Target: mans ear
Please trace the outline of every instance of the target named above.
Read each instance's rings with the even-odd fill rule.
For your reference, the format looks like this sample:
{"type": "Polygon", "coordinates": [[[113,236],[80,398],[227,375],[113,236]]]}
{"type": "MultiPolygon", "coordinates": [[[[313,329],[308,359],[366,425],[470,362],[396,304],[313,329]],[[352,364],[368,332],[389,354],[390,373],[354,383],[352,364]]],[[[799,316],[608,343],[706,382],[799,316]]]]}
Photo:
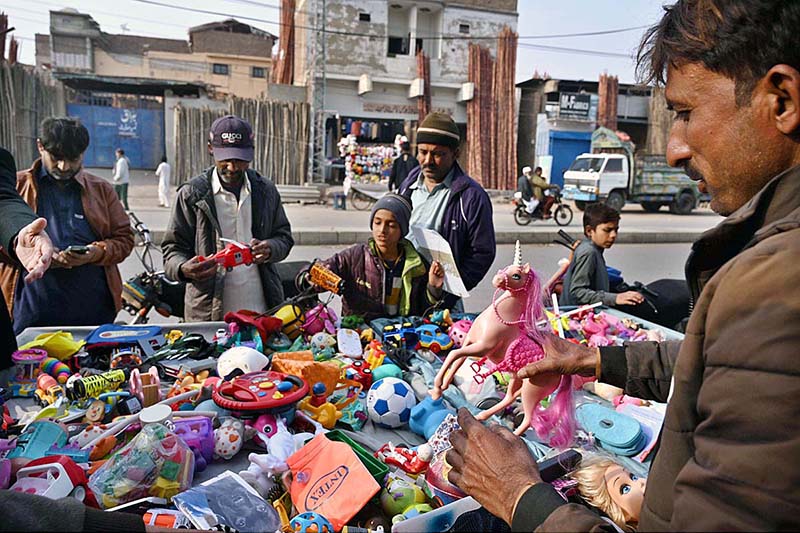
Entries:
{"type": "Polygon", "coordinates": [[[771,117],[777,129],[785,135],[794,135],[800,132],[800,72],[792,66],[784,64],[780,64],[772,67],[763,79],[771,99],[771,117]]]}
{"type": "Polygon", "coordinates": [[[210,142],[207,142],[207,146],[208,152],[209,154],[213,155],[213,150],[212,146],[210,142]]]}

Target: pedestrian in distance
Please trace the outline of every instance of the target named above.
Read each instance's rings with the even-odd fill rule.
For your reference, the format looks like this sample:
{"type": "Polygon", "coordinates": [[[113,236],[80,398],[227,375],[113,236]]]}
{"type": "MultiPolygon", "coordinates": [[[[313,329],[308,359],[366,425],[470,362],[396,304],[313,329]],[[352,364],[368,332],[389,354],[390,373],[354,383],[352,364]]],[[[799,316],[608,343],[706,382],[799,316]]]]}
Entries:
{"type": "Polygon", "coordinates": [[[118,196],[126,211],[129,210],[128,197],[128,189],[130,177],[130,162],[122,148],[118,148],[115,152],[116,161],[114,167],[112,180],[114,184],[114,188],[118,196]]]}
{"type": "MultiPolygon", "coordinates": [[[[666,102],[675,114],[666,151],[669,165],[682,168],[703,193],[710,193],[712,209],[727,218],[695,241],[685,269],[694,304],[683,341],[645,342],[597,348],[573,344],[551,334],[545,341],[545,357],[518,372],[518,377],[528,379],[552,373],[591,376],[624,389],[626,394],[668,404],[645,490],[638,529],[644,531],[800,530],[800,413],[796,396],[800,388],[800,224],[800,50],[796,28],[800,27],[800,4],[783,0],[681,0],[665,9],[664,17],[644,34],[638,57],[642,81],[665,84],[666,102]]],[[[585,506],[566,502],[550,485],[542,482],[536,464],[525,445],[504,429],[484,427],[462,408],[458,417],[463,431],[453,433],[446,461],[452,466],[448,479],[517,531],[613,531],[618,529],[585,506]]]]}
{"type": "Polygon", "coordinates": [[[171,167],[167,161],[166,155],[162,159],[155,172],[158,179],[158,186],[159,206],[168,208],[170,206],[169,201],[169,191],[171,176],[171,167]]]}

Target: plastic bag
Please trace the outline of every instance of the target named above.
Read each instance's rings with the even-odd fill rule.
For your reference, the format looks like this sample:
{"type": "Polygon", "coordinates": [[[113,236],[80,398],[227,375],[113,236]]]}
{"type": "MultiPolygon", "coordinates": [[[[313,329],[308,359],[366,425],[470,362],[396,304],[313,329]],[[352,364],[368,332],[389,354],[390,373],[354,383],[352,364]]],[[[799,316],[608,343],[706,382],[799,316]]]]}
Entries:
{"type": "Polygon", "coordinates": [[[279,530],[281,523],[276,510],[262,498],[238,475],[230,471],[226,471],[196,487],[192,488],[175,496],[173,501],[177,508],[187,516],[198,529],[209,530],[220,525],[229,527],[241,532],[270,532],[279,530]]]}
{"type": "Polygon", "coordinates": [[[338,532],[381,488],[352,449],[346,444],[329,440],[324,434],[319,434],[286,461],[294,475],[290,490],[292,501],[298,512],[316,512],[328,519],[338,532]]]}
{"type": "Polygon", "coordinates": [[[20,347],[20,351],[32,348],[41,348],[47,351],[48,355],[62,361],[67,359],[79,351],[86,343],[85,341],[75,341],[71,333],[63,331],[48,333],[43,333],[39,335],[32,341],[20,347]]]}
{"type": "Polygon", "coordinates": [[[150,496],[168,499],[191,486],[194,472],[194,454],[181,438],[161,424],[149,424],[126,446],[116,453],[89,478],[89,486],[94,492],[101,506],[107,508],[150,496]]]}

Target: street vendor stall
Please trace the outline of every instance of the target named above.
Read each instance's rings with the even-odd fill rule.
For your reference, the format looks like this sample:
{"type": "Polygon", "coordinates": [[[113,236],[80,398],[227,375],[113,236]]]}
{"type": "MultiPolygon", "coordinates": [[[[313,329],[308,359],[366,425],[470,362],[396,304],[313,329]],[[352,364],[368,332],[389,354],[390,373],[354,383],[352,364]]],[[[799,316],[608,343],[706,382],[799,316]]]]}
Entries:
{"type": "MultiPolygon", "coordinates": [[[[0,478],[0,489],[32,490],[50,497],[77,497],[71,485],[52,484],[41,472],[74,470],[83,503],[105,509],[144,513],[143,520],[204,528],[225,525],[235,530],[339,531],[346,525],[386,531],[433,531],[452,526],[458,513],[478,507],[448,480],[441,466],[457,407],[467,407],[475,414],[500,402],[511,376],[474,362],[461,366],[440,400],[431,397],[444,358],[464,343],[476,315],[453,315],[440,311],[426,317],[375,320],[366,325],[353,316],[339,320],[322,306],[294,310],[291,305],[268,318],[242,312],[225,317],[229,322],[88,328],[29,328],[18,337],[22,353],[40,353],[67,366],[21,364],[12,377],[18,396],[5,403],[11,419],[4,426],[0,474],[7,463],[8,475],[0,478]]],[[[590,382],[574,395],[579,429],[567,446],[582,453],[599,449],[639,476],[647,473],[649,455],[664,414],[664,405],[647,405],[590,382]],[[592,426],[599,410],[633,432],[627,448],[592,426]]],[[[624,340],[682,338],[679,334],[609,309],[553,310],[542,325],[578,342],[619,344],[624,340]]],[[[561,452],[530,428],[522,434],[536,460],[545,461],[561,452]]],[[[512,429],[518,426],[521,404],[514,402],[491,417],[512,429]]],[[[576,484],[561,470],[556,481],[566,497],[573,497],[576,484]]]]}

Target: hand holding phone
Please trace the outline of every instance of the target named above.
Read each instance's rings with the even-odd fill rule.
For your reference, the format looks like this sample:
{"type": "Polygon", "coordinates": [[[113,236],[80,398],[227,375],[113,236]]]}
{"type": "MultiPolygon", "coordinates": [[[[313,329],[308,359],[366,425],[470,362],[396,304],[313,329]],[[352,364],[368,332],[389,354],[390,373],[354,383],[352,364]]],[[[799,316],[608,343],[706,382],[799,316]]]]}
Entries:
{"type": "Polygon", "coordinates": [[[67,247],[64,251],[67,253],[73,253],[83,255],[90,253],[90,249],[88,246],[80,245],[72,245],[67,247]]]}

